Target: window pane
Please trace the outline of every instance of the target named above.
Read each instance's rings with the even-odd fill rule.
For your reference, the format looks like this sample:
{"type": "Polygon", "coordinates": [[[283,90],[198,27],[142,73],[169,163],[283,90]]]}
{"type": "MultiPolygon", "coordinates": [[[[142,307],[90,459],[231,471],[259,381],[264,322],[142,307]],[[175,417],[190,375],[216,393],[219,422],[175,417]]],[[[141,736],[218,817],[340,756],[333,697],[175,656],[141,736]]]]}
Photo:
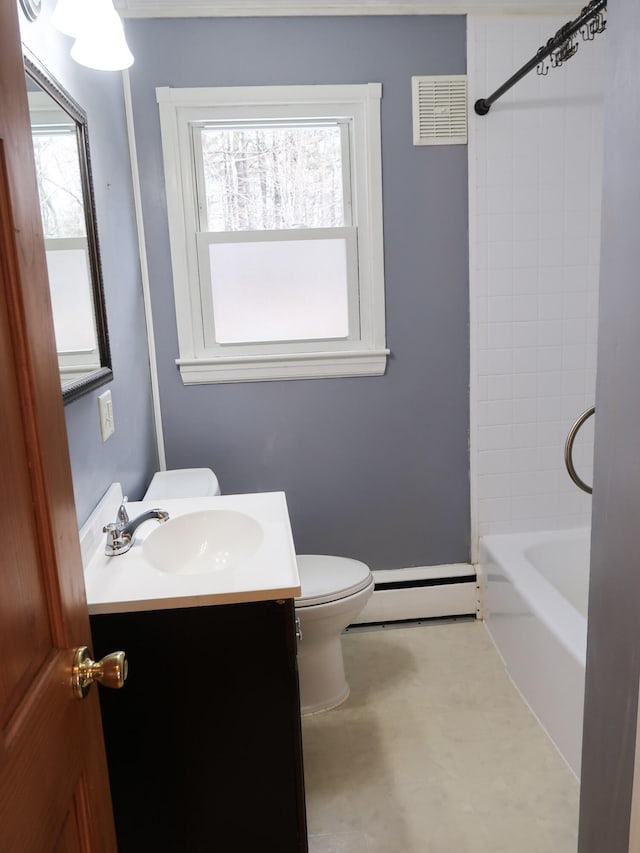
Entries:
{"type": "Polygon", "coordinates": [[[345,239],[310,240],[228,243],[214,243],[209,245],[214,313],[215,336],[218,343],[239,343],[348,337],[347,255],[345,239]]]}
{"type": "Polygon", "coordinates": [[[78,158],[78,147],[75,133],[38,133],[33,133],[33,138],[38,186],[45,238],[64,237],[83,237],[86,233],[83,198],[78,158]]]}
{"type": "Polygon", "coordinates": [[[97,346],[90,275],[86,248],[52,250],[47,247],[46,256],[54,320],[56,342],[58,353],[96,350],[97,346]]]}
{"type": "Polygon", "coordinates": [[[208,231],[268,230],[313,227],[341,227],[345,224],[342,167],[342,134],[339,125],[321,126],[306,126],[207,128],[201,129],[208,231]]]}

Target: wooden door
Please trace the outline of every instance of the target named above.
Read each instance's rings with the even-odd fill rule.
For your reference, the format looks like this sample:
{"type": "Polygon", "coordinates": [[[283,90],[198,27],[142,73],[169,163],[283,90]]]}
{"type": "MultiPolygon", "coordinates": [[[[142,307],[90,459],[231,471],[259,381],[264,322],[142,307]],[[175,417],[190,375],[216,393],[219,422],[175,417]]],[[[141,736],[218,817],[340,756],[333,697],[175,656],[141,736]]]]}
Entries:
{"type": "Polygon", "coordinates": [[[96,688],[84,702],[74,698],[71,686],[71,667],[74,646],[90,645],[90,631],[84,590],[61,392],[59,382],[16,5],[15,0],[0,0],[0,490],[0,794],[0,850],[4,853],[36,853],[116,850],[106,765],[96,688]]]}

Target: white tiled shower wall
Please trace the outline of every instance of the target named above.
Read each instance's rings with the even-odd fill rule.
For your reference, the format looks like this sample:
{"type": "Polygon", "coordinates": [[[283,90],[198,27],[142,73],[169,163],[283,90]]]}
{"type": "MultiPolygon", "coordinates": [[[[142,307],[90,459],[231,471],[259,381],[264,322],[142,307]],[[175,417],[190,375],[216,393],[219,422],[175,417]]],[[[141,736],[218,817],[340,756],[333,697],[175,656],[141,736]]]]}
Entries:
{"type": "MultiPolygon", "coordinates": [[[[471,375],[471,446],[475,541],[485,533],[572,527],[588,525],[592,500],[570,481],[563,463],[564,441],[573,421],[594,402],[596,355],[602,162],[604,35],[589,43],[580,42],[577,54],[565,65],[539,77],[534,70],[493,106],[487,117],[471,116],[469,144],[472,371],[471,375]]],[[[566,17],[493,16],[468,17],[468,71],[470,104],[494,91],[566,22],[566,17]]],[[[593,418],[582,430],[576,445],[576,468],[585,481],[592,482],[593,418]]]]}

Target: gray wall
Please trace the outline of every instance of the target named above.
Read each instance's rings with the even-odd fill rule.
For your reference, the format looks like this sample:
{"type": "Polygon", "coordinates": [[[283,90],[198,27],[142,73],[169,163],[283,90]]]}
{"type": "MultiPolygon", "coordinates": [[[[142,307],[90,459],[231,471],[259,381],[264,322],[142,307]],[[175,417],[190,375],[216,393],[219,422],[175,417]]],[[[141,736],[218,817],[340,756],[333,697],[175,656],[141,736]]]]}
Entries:
{"type": "Polygon", "coordinates": [[[596,398],[593,515],[579,847],[579,853],[627,853],[628,845],[640,659],[640,564],[640,453],[638,448],[640,352],[638,329],[640,321],[640,243],[637,236],[640,219],[640,170],[637,163],[640,146],[640,111],[637,47],[640,37],[640,11],[636,0],[619,0],[609,6],[608,17],[604,178],[597,394],[596,398]]]}
{"type": "Polygon", "coordinates": [[[148,356],[136,234],[121,74],[93,71],[79,65],[68,57],[72,40],[58,33],[50,24],[48,16],[54,4],[43,4],[43,13],[36,23],[30,23],[20,16],[23,42],[87,113],[98,225],[114,376],[111,383],[67,405],[65,409],[78,520],[83,522],[111,482],[120,482],[131,498],[139,497],[157,466],[157,458],[151,401],[148,356]],[[101,440],[96,396],[108,388],[112,391],[116,432],[105,444],[101,440]]]}
{"type": "Polygon", "coordinates": [[[168,467],[211,466],[218,474],[224,493],[285,489],[288,498],[297,550],[350,555],[381,569],[469,560],[468,361],[469,357],[468,296],[467,171],[466,146],[412,147],[410,79],[412,75],[465,73],[465,18],[414,17],[211,19],[128,21],[127,30],[136,61],[132,71],[133,102],[139,156],[168,467]],[[184,386],[174,362],[178,354],[170,260],[156,86],[354,83],[381,82],[387,339],[392,354],[385,377],[184,386]]]}

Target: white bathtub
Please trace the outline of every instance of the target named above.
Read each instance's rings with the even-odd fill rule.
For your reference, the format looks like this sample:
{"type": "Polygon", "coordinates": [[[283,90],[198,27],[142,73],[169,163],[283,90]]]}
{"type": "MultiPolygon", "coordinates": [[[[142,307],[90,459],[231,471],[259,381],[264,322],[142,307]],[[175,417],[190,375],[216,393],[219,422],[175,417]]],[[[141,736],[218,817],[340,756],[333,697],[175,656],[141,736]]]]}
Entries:
{"type": "Polygon", "coordinates": [[[586,616],[587,606],[590,536],[588,528],[572,530],[485,536],[480,542],[480,569],[483,583],[485,623],[513,681],[576,775],[580,774],[587,622],[586,616]]]}

